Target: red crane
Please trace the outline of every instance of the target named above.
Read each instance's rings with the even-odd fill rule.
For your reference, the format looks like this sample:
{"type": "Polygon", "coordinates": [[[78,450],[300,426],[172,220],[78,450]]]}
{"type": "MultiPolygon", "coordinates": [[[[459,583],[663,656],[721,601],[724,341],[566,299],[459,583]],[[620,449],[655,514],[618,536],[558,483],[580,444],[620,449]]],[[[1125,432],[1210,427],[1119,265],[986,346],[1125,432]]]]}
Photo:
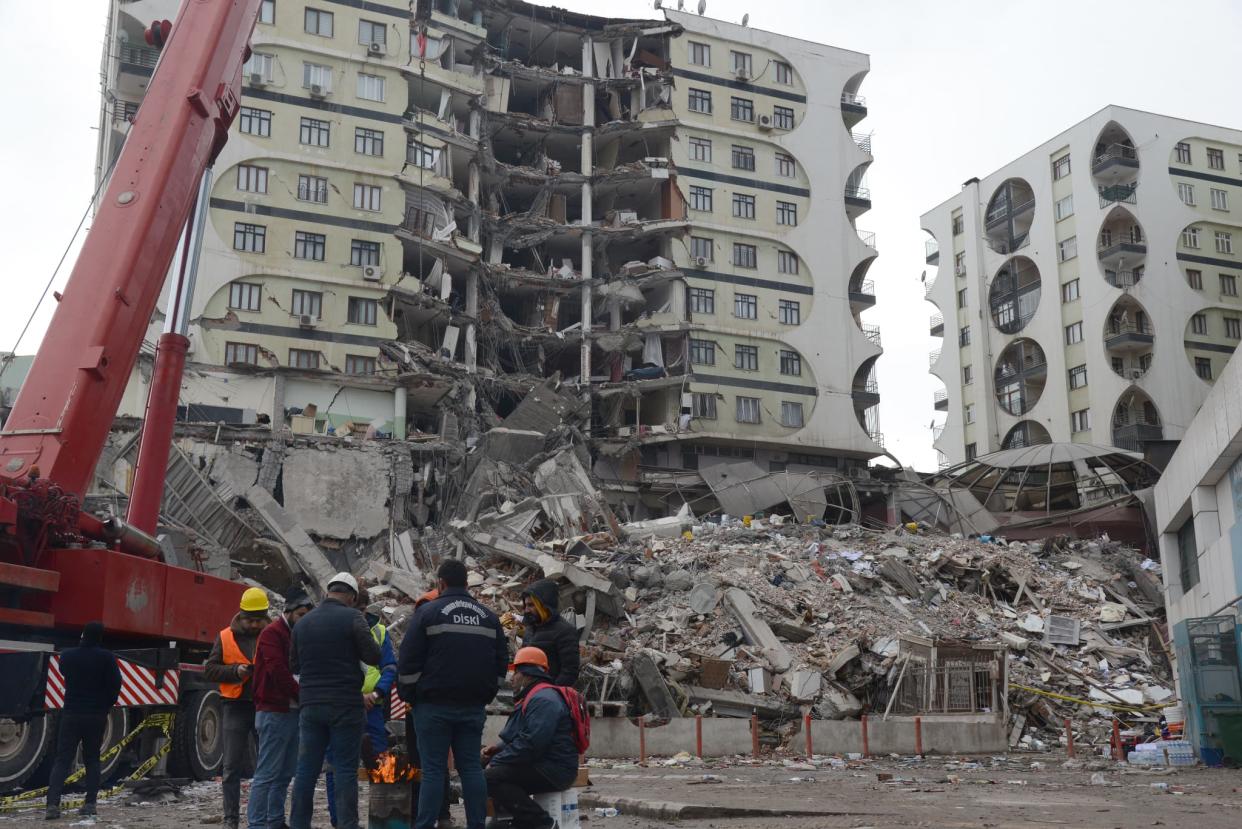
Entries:
{"type": "MultiPolygon", "coordinates": [[[[130,524],[115,519],[104,522],[81,508],[176,250],[195,206],[201,180],[224,144],[239,107],[242,68],[261,0],[196,0],[183,3],[175,25],[156,23],[149,35],[164,49],[55,314],[0,437],[0,639],[22,645],[0,655],[0,675],[14,676],[2,662],[10,659],[19,676],[40,671],[29,700],[16,700],[5,679],[0,708],[0,786],[21,784],[37,770],[46,752],[57,695],[54,647],[72,641],[86,622],[101,619],[132,668],[135,684],[121,718],[144,703],[181,705],[182,742],[212,710],[211,690],[195,679],[185,657],[209,643],[235,612],[242,585],[163,562],[153,537],[185,352],[185,338],[174,331],[162,335],[139,460],[143,483],[131,504],[130,524]]],[[[192,773],[210,773],[200,744],[192,773]]]]}

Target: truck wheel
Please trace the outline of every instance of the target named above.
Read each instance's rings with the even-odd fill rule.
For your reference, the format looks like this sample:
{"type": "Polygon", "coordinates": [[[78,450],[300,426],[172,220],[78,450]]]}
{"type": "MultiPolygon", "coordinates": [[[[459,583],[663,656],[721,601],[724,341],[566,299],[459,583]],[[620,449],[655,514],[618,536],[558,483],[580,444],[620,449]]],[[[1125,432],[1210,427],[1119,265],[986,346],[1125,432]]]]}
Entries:
{"type": "Polygon", "coordinates": [[[214,690],[188,692],[182,701],[174,727],[168,765],[169,774],[174,777],[187,777],[199,780],[207,780],[217,775],[222,765],[223,753],[223,722],[220,694],[214,690]]]}
{"type": "MultiPolygon", "coordinates": [[[[101,754],[107,752],[127,734],[129,729],[129,713],[127,708],[114,707],[109,714],[101,744],[101,754]]],[[[110,783],[121,764],[123,757],[129,749],[118,752],[114,757],[101,764],[101,785],[106,785],[110,783]]],[[[79,757],[75,769],[81,766],[81,754],[79,748],[79,757]]]]}
{"type": "Polygon", "coordinates": [[[24,722],[19,722],[9,719],[0,719],[0,788],[5,790],[20,787],[44,766],[44,760],[50,756],[55,728],[54,715],[50,713],[43,715],[35,716],[24,722]]]}

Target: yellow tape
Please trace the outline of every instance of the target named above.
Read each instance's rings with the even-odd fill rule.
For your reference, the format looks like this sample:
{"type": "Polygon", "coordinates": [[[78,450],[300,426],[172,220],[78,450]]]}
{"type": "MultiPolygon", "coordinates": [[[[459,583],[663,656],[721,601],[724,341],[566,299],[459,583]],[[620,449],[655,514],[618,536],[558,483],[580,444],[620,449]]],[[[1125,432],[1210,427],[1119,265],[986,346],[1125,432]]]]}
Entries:
{"type": "Polygon", "coordinates": [[[1176,703],[1177,699],[1171,699],[1158,704],[1142,705],[1123,705],[1106,703],[1101,701],[1084,699],[1056,693],[1010,682],[1008,687],[1015,688],[1058,700],[1076,703],[1096,707],[1133,712],[1157,710],[1176,703]]]}
{"type": "MultiPolygon", "coordinates": [[[[149,715],[125,736],[101,755],[101,763],[106,762],[114,757],[134,740],[140,732],[149,728],[159,728],[167,739],[157,752],[142,763],[118,785],[100,792],[100,796],[107,797],[118,793],[124,789],[124,782],[140,779],[152,770],[171,748],[172,727],[175,720],[175,713],[167,712],[149,715]]],[[[45,797],[48,789],[44,787],[23,792],[19,794],[0,798],[0,811],[8,811],[30,807],[29,801],[45,797]]],[[[85,768],[81,768],[66,778],[66,784],[80,780],[85,775],[85,768]]],[[[62,807],[71,808],[81,804],[85,798],[77,798],[62,801],[62,807]]]]}

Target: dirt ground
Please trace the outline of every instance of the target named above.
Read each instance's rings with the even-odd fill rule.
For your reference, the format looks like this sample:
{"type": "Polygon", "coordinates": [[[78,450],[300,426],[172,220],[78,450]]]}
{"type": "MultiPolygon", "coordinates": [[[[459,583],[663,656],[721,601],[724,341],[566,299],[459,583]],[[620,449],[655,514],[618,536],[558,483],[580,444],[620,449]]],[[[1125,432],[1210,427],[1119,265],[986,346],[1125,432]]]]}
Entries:
{"type": "MultiPolygon", "coordinates": [[[[842,764],[840,760],[816,758],[815,765],[796,760],[665,763],[654,761],[645,768],[633,763],[600,763],[592,766],[592,788],[582,790],[582,797],[608,802],[620,798],[646,805],[622,809],[617,817],[603,817],[584,807],[582,817],[595,829],[645,829],[670,824],[668,820],[644,815],[658,802],[772,811],[735,817],[710,814],[677,822],[686,829],[741,829],[777,825],[794,829],[857,829],[895,827],[991,827],[998,829],[1061,826],[1089,829],[1132,829],[1155,826],[1234,829],[1242,825],[1242,771],[1197,768],[1168,771],[1132,769],[1101,760],[1066,762],[1063,756],[1024,754],[1000,758],[891,758],[842,764]],[[784,817],[781,811],[816,812],[814,816],[784,817]]],[[[183,788],[175,802],[132,804],[125,795],[100,804],[99,829],[175,829],[220,823],[218,784],[202,783],[183,788]]],[[[93,825],[70,814],[56,825],[43,823],[41,809],[0,815],[0,827],[93,825]]],[[[320,791],[315,827],[329,826],[320,791]]],[[[455,825],[464,826],[461,806],[454,806],[455,825]]],[[[366,804],[365,783],[359,801],[366,804]]]]}

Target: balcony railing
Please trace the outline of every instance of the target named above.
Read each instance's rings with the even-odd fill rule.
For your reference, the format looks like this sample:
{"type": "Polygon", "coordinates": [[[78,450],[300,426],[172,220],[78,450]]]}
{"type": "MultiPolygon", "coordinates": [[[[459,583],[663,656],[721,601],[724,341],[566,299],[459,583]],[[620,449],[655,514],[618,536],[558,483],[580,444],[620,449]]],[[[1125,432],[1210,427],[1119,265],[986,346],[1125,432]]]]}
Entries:
{"type": "Polygon", "coordinates": [[[1131,166],[1137,167],[1137,150],[1131,146],[1113,143],[1109,145],[1101,152],[1095,155],[1093,159],[1093,170],[1114,161],[1131,166]],[[1133,165],[1127,162],[1134,162],[1133,165]]]}
{"type": "Polygon", "coordinates": [[[1146,358],[1138,360],[1122,360],[1112,363],[1111,368],[1118,376],[1131,381],[1143,378],[1149,369],[1150,356],[1146,358]]]}
{"type": "Polygon", "coordinates": [[[929,354],[929,368],[934,367],[941,355],[941,350],[937,349],[929,354]]]}
{"type": "Polygon", "coordinates": [[[1154,330],[1152,326],[1148,324],[1122,323],[1109,323],[1106,328],[1106,338],[1110,338],[1128,335],[1134,335],[1148,337],[1154,337],[1154,330]]]}
{"type": "Polygon", "coordinates": [[[1127,184],[1122,184],[1098,188],[1100,208],[1104,208],[1111,204],[1117,203],[1136,204],[1136,193],[1138,182],[1127,184]]]}
{"type": "Polygon", "coordinates": [[[1017,216],[1034,208],[1035,201],[1034,196],[1011,207],[1010,203],[1007,199],[1003,199],[988,212],[985,218],[985,224],[989,229],[1004,222],[1011,216],[1017,216]]]}
{"type": "Polygon", "coordinates": [[[870,201],[871,197],[869,188],[857,185],[847,184],[845,188],[845,197],[848,199],[854,199],[862,201],[870,201]]]}
{"type": "Polygon", "coordinates": [[[987,245],[993,252],[1004,255],[1010,254],[1026,246],[1028,242],[1028,238],[1029,234],[1024,234],[1019,237],[1010,239],[987,239],[987,245]]]}
{"type": "Polygon", "coordinates": [[[114,121],[132,123],[136,116],[138,111],[139,105],[136,103],[118,100],[114,105],[112,113],[112,117],[114,121]]]}
{"type": "Polygon", "coordinates": [[[947,390],[939,390],[934,392],[934,407],[937,409],[947,408],[948,399],[947,390]]]}
{"type": "Polygon", "coordinates": [[[857,236],[864,245],[873,249],[877,249],[875,232],[869,231],[857,230],[857,236]]]}
{"type": "Polygon", "coordinates": [[[864,108],[866,107],[866,98],[855,93],[847,92],[843,92],[841,95],[841,103],[864,108]]]}
{"type": "Polygon", "coordinates": [[[863,151],[869,154],[872,153],[872,134],[850,133],[855,144],[863,151]]]}
{"type": "Polygon", "coordinates": [[[943,314],[939,313],[931,316],[929,326],[932,335],[938,335],[943,333],[944,321],[943,314]]]}
{"type": "Polygon", "coordinates": [[[1124,270],[1118,271],[1106,270],[1105,275],[1106,281],[1114,287],[1124,290],[1132,289],[1142,277],[1143,270],[1124,270]]]}
{"type": "Polygon", "coordinates": [[[938,242],[934,239],[927,239],[925,242],[925,252],[927,264],[936,264],[939,258],[939,247],[938,242]]]}
{"type": "Polygon", "coordinates": [[[935,280],[930,280],[932,281],[925,282],[925,290],[924,288],[925,299],[930,299],[933,292],[933,287],[935,283],[935,280]]]}
{"type": "Polygon", "coordinates": [[[154,49],[126,44],[120,44],[118,51],[120,62],[145,67],[154,68],[157,64],[160,52],[154,49]]]}
{"type": "Polygon", "coordinates": [[[1002,363],[996,368],[994,379],[997,384],[1021,376],[1029,376],[1045,372],[1047,367],[1046,357],[1029,358],[1021,365],[1017,365],[1007,362],[1002,363]]]}
{"type": "Polygon", "coordinates": [[[944,433],[945,425],[944,423],[932,426],[932,432],[933,442],[938,442],[944,433]]]}
{"type": "Polygon", "coordinates": [[[861,330],[865,338],[870,342],[878,347],[881,347],[881,335],[880,326],[873,324],[861,324],[861,330]]]}
{"type": "Polygon", "coordinates": [[[867,295],[875,297],[875,285],[874,280],[864,280],[858,287],[850,292],[853,293],[867,295]]]}

